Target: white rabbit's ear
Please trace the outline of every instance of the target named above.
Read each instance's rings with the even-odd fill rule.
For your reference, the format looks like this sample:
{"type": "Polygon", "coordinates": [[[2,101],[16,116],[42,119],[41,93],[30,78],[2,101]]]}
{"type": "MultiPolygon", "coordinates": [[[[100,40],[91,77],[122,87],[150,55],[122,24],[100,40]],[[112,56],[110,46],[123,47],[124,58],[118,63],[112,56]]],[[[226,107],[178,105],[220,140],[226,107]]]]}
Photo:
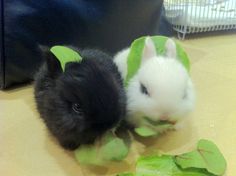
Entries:
{"type": "Polygon", "coordinates": [[[142,62],[143,62],[151,58],[156,56],[156,49],[154,43],[150,37],[147,37],[145,40],[145,44],[144,46],[142,58],[142,62]]]}
{"type": "Polygon", "coordinates": [[[168,39],[166,42],[165,46],[166,50],[166,56],[169,58],[177,58],[176,44],[175,43],[172,39],[168,39]]]}

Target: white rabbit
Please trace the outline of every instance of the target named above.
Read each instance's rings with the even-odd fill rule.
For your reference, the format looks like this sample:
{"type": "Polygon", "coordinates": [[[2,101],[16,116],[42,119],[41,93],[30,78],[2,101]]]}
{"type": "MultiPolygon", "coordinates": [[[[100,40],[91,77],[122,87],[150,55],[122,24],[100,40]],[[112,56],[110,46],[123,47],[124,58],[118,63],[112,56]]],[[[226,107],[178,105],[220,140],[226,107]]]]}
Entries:
{"type": "MultiPolygon", "coordinates": [[[[183,65],[177,58],[176,44],[172,39],[168,39],[165,45],[166,50],[166,54],[163,56],[157,54],[155,48],[154,44],[151,38],[147,37],[145,41],[142,58],[141,65],[138,71],[130,80],[126,90],[127,96],[127,108],[128,114],[127,121],[136,126],[140,124],[144,116],[154,121],[167,121],[175,124],[181,120],[186,114],[192,110],[194,106],[195,96],[193,85],[188,72],[183,65]]],[[[130,50],[129,48],[120,52],[115,56],[114,60],[124,80],[127,74],[127,60],[130,50]]]]}

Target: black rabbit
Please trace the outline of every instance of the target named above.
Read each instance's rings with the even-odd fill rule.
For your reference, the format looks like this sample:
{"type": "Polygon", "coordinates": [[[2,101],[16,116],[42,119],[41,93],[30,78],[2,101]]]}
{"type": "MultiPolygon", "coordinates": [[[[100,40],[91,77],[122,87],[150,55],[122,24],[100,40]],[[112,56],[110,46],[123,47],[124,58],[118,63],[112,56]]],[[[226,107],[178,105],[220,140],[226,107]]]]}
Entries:
{"type": "Polygon", "coordinates": [[[46,61],[37,74],[35,78],[35,98],[38,110],[51,133],[55,136],[61,145],[66,149],[74,150],[81,144],[86,144],[93,143],[96,138],[100,136],[105,132],[118,124],[126,114],[126,97],[121,76],[116,66],[113,62],[112,57],[105,53],[98,50],[87,49],[79,52],[83,59],[81,62],[70,62],[66,64],[64,73],[59,62],[55,56],[49,51],[45,52],[43,55],[46,61]]]}

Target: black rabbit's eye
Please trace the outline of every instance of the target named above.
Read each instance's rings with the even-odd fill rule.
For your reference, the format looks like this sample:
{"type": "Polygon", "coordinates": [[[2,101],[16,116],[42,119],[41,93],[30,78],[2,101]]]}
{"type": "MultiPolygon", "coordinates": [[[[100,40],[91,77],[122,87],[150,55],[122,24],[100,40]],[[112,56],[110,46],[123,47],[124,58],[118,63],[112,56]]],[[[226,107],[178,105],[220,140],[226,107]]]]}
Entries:
{"type": "Polygon", "coordinates": [[[77,113],[83,113],[82,106],[81,108],[80,104],[76,103],[75,102],[72,106],[73,111],[77,113]]]}
{"type": "Polygon", "coordinates": [[[141,88],[140,86],[141,90],[141,92],[146,95],[150,96],[148,92],[146,87],[142,84],[140,84],[141,88]]]}

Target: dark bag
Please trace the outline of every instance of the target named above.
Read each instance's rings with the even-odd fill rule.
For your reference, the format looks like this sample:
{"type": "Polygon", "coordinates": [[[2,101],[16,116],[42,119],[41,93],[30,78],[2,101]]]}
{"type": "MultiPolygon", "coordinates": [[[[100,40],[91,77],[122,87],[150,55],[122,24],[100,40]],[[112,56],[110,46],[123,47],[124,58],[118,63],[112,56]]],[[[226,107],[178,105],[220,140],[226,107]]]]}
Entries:
{"type": "Polygon", "coordinates": [[[1,0],[0,9],[1,10],[0,17],[1,21],[0,26],[0,87],[5,88],[13,84],[28,81],[33,79],[34,74],[39,66],[42,62],[40,55],[39,45],[53,46],[58,44],[69,45],[75,45],[82,48],[85,47],[99,48],[107,51],[113,54],[119,50],[127,46],[136,38],[143,35],[152,35],[157,34],[158,30],[159,18],[161,11],[163,0],[37,0],[1,0]]]}

